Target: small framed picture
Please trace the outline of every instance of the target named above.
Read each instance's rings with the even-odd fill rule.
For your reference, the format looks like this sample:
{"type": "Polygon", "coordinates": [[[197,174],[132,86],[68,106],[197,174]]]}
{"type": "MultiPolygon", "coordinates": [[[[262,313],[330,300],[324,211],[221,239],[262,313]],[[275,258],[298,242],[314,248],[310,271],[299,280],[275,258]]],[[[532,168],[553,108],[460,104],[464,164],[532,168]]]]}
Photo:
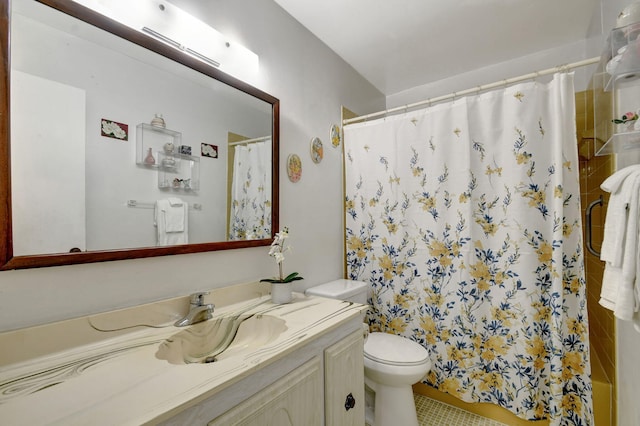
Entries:
{"type": "Polygon", "coordinates": [[[112,138],[120,140],[127,141],[128,139],[128,124],[120,123],[115,121],[102,118],[101,121],[101,136],[112,138]]]}
{"type": "Polygon", "coordinates": [[[218,146],[216,145],[209,144],[205,143],[201,143],[201,154],[203,157],[218,158],[218,146]]]}

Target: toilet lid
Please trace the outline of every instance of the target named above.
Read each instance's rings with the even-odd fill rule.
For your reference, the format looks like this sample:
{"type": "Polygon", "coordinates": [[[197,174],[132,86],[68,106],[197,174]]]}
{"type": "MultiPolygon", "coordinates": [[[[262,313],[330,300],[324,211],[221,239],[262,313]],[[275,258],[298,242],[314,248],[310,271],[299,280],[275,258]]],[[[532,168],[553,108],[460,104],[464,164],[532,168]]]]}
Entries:
{"type": "Polygon", "coordinates": [[[427,350],[419,344],[406,338],[396,335],[378,332],[374,332],[369,334],[364,345],[364,353],[365,357],[380,363],[395,365],[416,365],[421,364],[427,361],[429,354],[427,350]]]}

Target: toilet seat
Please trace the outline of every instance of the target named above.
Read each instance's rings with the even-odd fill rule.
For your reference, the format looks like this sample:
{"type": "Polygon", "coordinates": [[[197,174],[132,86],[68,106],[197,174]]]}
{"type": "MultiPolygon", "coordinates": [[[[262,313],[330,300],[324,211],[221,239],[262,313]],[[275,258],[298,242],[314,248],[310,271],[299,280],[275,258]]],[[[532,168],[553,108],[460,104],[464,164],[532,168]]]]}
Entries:
{"type": "Polygon", "coordinates": [[[379,332],[374,332],[369,334],[364,345],[364,354],[365,358],[378,363],[396,366],[416,366],[428,362],[429,358],[429,354],[427,350],[419,344],[406,338],[396,335],[379,332]]]}

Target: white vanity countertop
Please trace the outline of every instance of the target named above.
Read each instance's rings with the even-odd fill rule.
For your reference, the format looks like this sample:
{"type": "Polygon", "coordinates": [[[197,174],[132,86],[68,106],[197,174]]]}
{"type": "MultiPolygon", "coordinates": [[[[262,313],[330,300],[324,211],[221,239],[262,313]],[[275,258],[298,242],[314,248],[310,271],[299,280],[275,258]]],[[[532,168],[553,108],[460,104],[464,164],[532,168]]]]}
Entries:
{"type": "Polygon", "coordinates": [[[37,425],[48,424],[81,425],[136,425],[166,420],[184,409],[214,395],[245,377],[287,355],[314,339],[365,313],[367,306],[294,293],[293,303],[273,306],[268,295],[215,309],[213,320],[233,312],[249,309],[255,314],[279,318],[285,321],[286,329],[260,348],[250,350],[239,348],[237,353],[209,364],[177,364],[159,358],[161,345],[176,341],[175,336],[190,327],[174,327],[171,321],[149,327],[130,327],[142,323],[139,318],[126,320],[113,316],[109,319],[99,316],[73,320],[56,328],[55,334],[76,333],[79,327],[91,328],[92,342],[47,353],[43,348],[37,357],[16,362],[22,348],[26,353],[34,345],[46,345],[40,341],[48,334],[46,326],[36,327],[31,334],[29,329],[0,334],[0,348],[12,348],[9,356],[0,356],[0,423],[9,425],[37,425]],[[122,328],[129,327],[126,331],[96,331],[96,329],[116,329],[116,324],[122,328]]]}

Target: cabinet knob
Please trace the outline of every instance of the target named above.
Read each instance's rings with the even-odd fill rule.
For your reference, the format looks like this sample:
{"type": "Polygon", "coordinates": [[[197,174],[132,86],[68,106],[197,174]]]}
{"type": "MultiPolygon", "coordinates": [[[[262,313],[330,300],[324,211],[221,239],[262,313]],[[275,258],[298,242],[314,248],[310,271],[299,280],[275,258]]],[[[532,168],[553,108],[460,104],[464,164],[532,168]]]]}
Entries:
{"type": "Polygon", "coordinates": [[[345,402],[345,410],[347,411],[352,408],[354,408],[356,402],[354,397],[353,397],[352,393],[351,393],[347,395],[345,402]]]}

